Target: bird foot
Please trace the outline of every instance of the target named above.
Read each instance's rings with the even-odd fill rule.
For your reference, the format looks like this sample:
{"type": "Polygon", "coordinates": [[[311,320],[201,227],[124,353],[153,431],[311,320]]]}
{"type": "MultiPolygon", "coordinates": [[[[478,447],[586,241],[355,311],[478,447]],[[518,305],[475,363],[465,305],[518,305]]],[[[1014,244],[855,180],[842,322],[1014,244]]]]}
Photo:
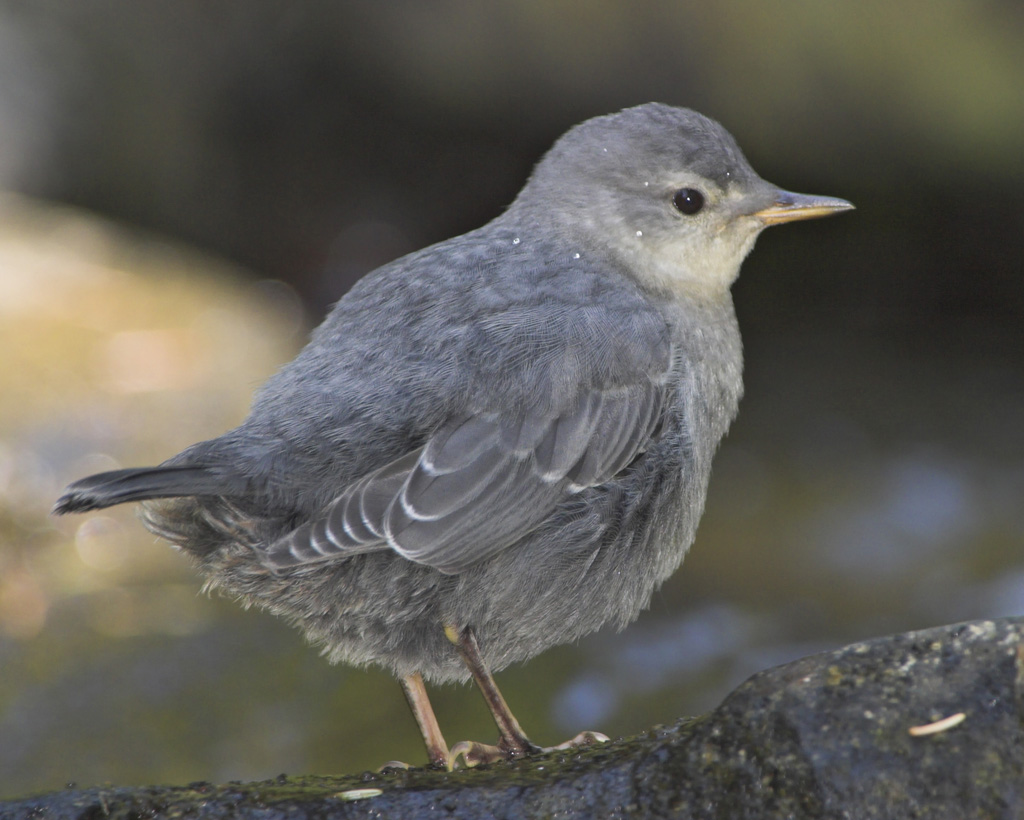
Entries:
{"type": "Polygon", "coordinates": [[[452,771],[459,767],[461,757],[461,767],[470,768],[503,760],[509,759],[509,755],[498,746],[485,744],[473,741],[459,741],[449,750],[447,769],[452,771]]]}
{"type": "Polygon", "coordinates": [[[606,735],[602,733],[593,731],[583,731],[573,738],[558,745],[544,748],[543,752],[563,751],[576,748],[583,747],[610,742],[610,738],[606,735]]]}
{"type": "Polygon", "coordinates": [[[389,771],[408,770],[412,768],[411,765],[399,760],[392,760],[383,764],[377,769],[377,773],[385,773],[389,771]]]}
{"type": "Polygon", "coordinates": [[[501,742],[496,746],[472,741],[462,741],[455,744],[448,753],[448,770],[454,770],[461,763],[462,767],[469,768],[517,758],[533,754],[561,751],[607,742],[611,739],[602,733],[590,731],[584,731],[566,742],[550,747],[538,747],[531,744],[529,748],[512,749],[501,742]]]}

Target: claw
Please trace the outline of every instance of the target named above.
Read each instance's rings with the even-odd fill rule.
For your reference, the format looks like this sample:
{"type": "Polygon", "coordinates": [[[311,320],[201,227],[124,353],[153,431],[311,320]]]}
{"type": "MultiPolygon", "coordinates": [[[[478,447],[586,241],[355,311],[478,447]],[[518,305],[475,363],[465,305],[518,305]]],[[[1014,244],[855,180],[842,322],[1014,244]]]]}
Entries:
{"type": "Polygon", "coordinates": [[[512,751],[500,745],[490,745],[472,741],[461,741],[452,746],[448,754],[447,769],[452,772],[459,764],[461,759],[462,767],[469,768],[509,760],[535,753],[546,753],[574,749],[609,742],[610,738],[602,733],[591,731],[584,731],[573,738],[556,746],[546,747],[532,746],[529,751],[512,751]]]}
{"type": "Polygon", "coordinates": [[[390,770],[408,770],[412,768],[411,765],[399,760],[391,760],[380,766],[377,770],[378,773],[384,773],[390,770]]]}
{"type": "Polygon", "coordinates": [[[558,745],[544,748],[543,752],[563,751],[576,748],[583,747],[610,742],[610,738],[602,733],[591,731],[583,731],[573,738],[558,745]]]}
{"type": "Polygon", "coordinates": [[[484,764],[488,764],[508,759],[509,755],[497,746],[471,741],[462,741],[455,744],[448,753],[448,771],[455,770],[461,756],[465,768],[471,768],[484,764]]]}

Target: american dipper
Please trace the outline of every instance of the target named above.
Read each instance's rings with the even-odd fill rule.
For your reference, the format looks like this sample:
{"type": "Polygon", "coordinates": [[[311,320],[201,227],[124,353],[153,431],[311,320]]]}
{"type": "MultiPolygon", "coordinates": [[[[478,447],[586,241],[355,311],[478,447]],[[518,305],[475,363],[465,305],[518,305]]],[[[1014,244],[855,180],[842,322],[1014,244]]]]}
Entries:
{"type": "MultiPolygon", "coordinates": [[[[762,228],[851,209],[845,200],[788,193],[759,178],[723,126],[691,110],[650,103],[586,121],[570,130],[546,153],[509,209],[482,228],[405,256],[370,273],[339,301],[303,350],[258,392],[247,420],[220,437],[194,445],[157,467],[115,470],[72,483],[54,507],[59,514],[142,500],[144,524],[189,554],[212,587],[281,616],[301,628],[332,662],[382,665],[400,678],[434,766],[468,764],[536,752],[496,688],[491,672],[611,624],[623,628],[647,605],[653,592],[681,563],[702,514],[713,454],[735,415],[742,391],[740,338],[729,289],[762,228]],[[500,729],[497,747],[463,741],[448,750],[423,685],[470,678],[480,687],[500,729]]],[[[584,732],[571,745],[604,737],[584,732]]]]}

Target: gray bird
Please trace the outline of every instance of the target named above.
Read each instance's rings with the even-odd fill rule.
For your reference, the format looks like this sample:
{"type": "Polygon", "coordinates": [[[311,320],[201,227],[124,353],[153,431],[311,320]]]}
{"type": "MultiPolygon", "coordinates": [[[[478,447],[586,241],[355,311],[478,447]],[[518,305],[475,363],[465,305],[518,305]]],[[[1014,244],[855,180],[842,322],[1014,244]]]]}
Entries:
{"type": "MultiPolygon", "coordinates": [[[[634,619],[683,560],[702,514],[713,454],[735,415],[742,391],[741,342],[730,293],[741,263],[764,226],[849,210],[846,200],[788,193],[758,177],[723,126],[691,110],[650,103],[586,121],[570,130],[548,151],[508,210],[481,228],[406,256],[369,273],[339,301],[303,350],[258,392],[247,420],[221,437],[195,444],[159,466],[102,473],[71,484],[56,504],[56,513],[80,512],[142,500],[144,525],[187,552],[212,587],[296,624],[332,661],[385,666],[401,681],[435,767],[477,763],[539,751],[515,721],[490,673],[611,624],[619,629],[634,619]],[[498,746],[466,742],[447,748],[430,705],[423,682],[463,681],[472,676],[481,688],[500,731],[498,746]]],[[[585,732],[569,744],[604,738],[585,732]]]]}

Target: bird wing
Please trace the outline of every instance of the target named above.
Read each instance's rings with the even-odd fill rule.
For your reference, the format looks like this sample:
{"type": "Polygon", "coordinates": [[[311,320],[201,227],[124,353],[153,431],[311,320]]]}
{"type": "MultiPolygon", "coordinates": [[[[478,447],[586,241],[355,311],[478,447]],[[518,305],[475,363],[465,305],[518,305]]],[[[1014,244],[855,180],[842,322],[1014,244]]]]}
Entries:
{"type": "Polygon", "coordinates": [[[511,545],[542,523],[564,499],[584,489],[607,482],[646,450],[660,423],[666,398],[664,379],[653,375],[628,385],[593,387],[564,409],[503,414],[483,412],[463,417],[442,427],[423,445],[349,485],[316,520],[304,524],[269,547],[262,559],[267,566],[278,569],[388,548],[410,560],[453,575],[511,545]]]}

